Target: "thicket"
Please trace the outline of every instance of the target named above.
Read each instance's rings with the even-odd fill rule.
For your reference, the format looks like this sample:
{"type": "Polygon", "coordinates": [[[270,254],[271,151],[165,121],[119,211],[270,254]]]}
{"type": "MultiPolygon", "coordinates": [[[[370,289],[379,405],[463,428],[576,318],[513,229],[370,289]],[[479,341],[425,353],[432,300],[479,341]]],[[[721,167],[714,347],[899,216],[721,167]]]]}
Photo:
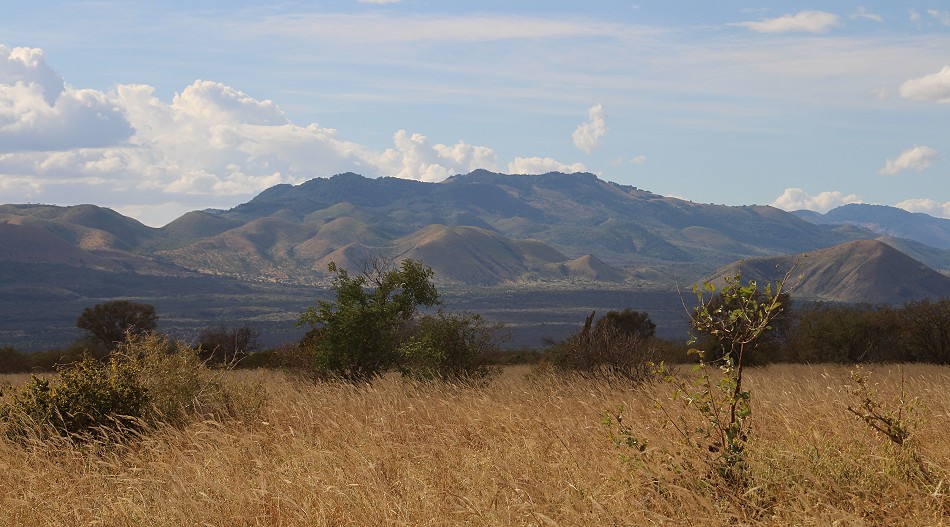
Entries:
{"type": "Polygon", "coordinates": [[[667,348],[655,336],[655,325],[646,313],[625,309],[621,311],[611,311],[594,323],[596,312],[592,312],[585,320],[583,327],[559,342],[554,343],[544,351],[545,361],[557,371],[576,373],[586,377],[601,378],[621,378],[637,382],[647,379],[652,373],[651,363],[662,361],[667,348]]]}
{"type": "Polygon", "coordinates": [[[180,426],[194,420],[209,418],[218,419],[240,418],[256,413],[264,401],[262,388],[236,385],[223,379],[221,370],[210,370],[191,347],[158,334],[138,335],[130,333],[125,342],[121,344],[103,361],[87,355],[75,362],[60,366],[54,375],[33,376],[29,382],[0,396],[0,427],[7,437],[14,438],[59,436],[80,440],[105,437],[121,437],[147,426],[161,423],[180,426]]]}
{"type": "Polygon", "coordinates": [[[408,376],[420,379],[436,378],[457,380],[485,377],[494,371],[488,364],[487,357],[496,351],[501,339],[499,325],[489,323],[477,315],[436,313],[422,316],[419,310],[440,304],[438,292],[432,280],[433,270],[418,261],[406,258],[399,265],[378,259],[365,262],[361,273],[353,275],[331,262],[333,300],[321,300],[301,314],[298,325],[308,324],[312,327],[301,343],[301,348],[311,356],[315,374],[355,382],[368,382],[389,371],[397,370],[408,376]]]}

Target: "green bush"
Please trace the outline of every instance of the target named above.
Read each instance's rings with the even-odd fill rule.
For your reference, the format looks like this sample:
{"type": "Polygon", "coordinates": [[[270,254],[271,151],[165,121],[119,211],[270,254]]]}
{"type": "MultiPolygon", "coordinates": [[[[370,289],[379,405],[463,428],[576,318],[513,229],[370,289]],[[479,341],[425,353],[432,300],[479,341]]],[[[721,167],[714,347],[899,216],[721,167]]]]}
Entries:
{"type": "Polygon", "coordinates": [[[489,363],[491,356],[497,353],[499,344],[508,337],[501,332],[502,325],[488,322],[477,314],[446,314],[441,312],[436,315],[421,317],[412,336],[399,347],[400,369],[405,376],[420,379],[466,380],[485,378],[498,370],[489,363]]]}
{"type": "Polygon", "coordinates": [[[109,429],[127,429],[140,422],[148,399],[147,390],[139,381],[140,376],[136,364],[117,356],[104,363],[88,356],[64,368],[52,380],[33,376],[28,384],[14,392],[0,409],[0,418],[5,424],[8,435],[22,435],[37,425],[61,436],[86,436],[109,429]]]}
{"type": "Polygon", "coordinates": [[[217,419],[242,418],[257,412],[263,403],[263,391],[258,387],[238,387],[224,381],[221,371],[208,369],[192,349],[181,343],[173,343],[166,337],[158,335],[130,336],[104,363],[89,356],[62,368],[50,378],[33,377],[28,384],[12,391],[0,404],[0,422],[8,437],[22,437],[33,433],[42,437],[54,435],[81,440],[93,436],[121,435],[145,425],[162,423],[179,426],[196,419],[213,418],[217,419]]]}
{"type": "Polygon", "coordinates": [[[438,302],[438,293],[432,281],[433,271],[416,260],[406,259],[397,267],[385,261],[368,262],[364,271],[356,276],[350,276],[348,272],[333,263],[329,264],[329,272],[334,274],[332,290],[336,295],[335,301],[321,300],[301,315],[297,325],[308,324],[314,328],[306,342],[311,350],[316,368],[329,374],[352,382],[367,381],[397,366],[399,357],[398,349],[406,327],[415,316],[419,306],[432,306],[438,302]]]}

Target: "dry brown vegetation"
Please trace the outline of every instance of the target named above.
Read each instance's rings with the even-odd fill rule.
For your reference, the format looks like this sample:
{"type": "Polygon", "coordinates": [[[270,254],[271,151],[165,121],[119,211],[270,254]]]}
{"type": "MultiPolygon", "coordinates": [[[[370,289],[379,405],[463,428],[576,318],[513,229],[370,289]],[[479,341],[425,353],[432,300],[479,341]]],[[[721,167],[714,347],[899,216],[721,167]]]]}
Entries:
{"type": "MultiPolygon", "coordinates": [[[[703,453],[684,445],[669,422],[693,419],[692,411],[670,400],[671,387],[662,383],[631,384],[543,374],[514,367],[480,386],[409,382],[393,375],[366,386],[307,382],[276,371],[233,373],[247,381],[262,381],[270,397],[259,418],[242,422],[201,421],[181,428],[159,427],[118,445],[48,440],[18,443],[0,439],[0,525],[538,525],[950,525],[950,367],[915,365],[903,367],[907,395],[921,401],[910,445],[900,450],[849,413],[848,367],[775,366],[747,371],[753,399],[752,434],[747,450],[749,480],[739,489],[718,481],[703,462],[703,453]],[[605,412],[619,408],[646,450],[614,447],[600,421],[605,412]],[[921,476],[920,462],[930,479],[921,476]]],[[[899,367],[880,367],[873,373],[885,403],[900,387],[899,367]]]]}

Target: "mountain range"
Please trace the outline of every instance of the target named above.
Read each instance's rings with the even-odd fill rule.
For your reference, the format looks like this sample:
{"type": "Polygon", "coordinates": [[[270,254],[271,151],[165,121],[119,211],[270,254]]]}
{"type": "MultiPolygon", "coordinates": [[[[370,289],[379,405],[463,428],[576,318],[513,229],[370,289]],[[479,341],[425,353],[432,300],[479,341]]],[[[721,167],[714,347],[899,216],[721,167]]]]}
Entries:
{"type": "Polygon", "coordinates": [[[357,270],[367,258],[417,258],[433,268],[438,283],[452,287],[579,288],[666,290],[729,271],[738,259],[751,269],[787,268],[807,254],[796,270],[811,277],[799,289],[799,297],[832,301],[897,303],[916,298],[948,296],[950,267],[950,221],[883,206],[847,205],[824,214],[802,211],[790,213],[768,206],[730,206],[695,203],[600,179],[592,174],[506,175],[480,170],[433,183],[391,178],[370,179],[349,172],[296,185],[278,185],[229,210],[192,211],[161,228],[151,228],[109,209],[93,205],[65,207],[29,204],[0,205],[0,270],[46,268],[33,286],[30,271],[18,273],[15,282],[0,283],[0,291],[75,291],[75,284],[58,282],[55,276],[83,271],[150,277],[155,280],[198,280],[217,277],[248,283],[324,287],[328,262],[357,270]]]}

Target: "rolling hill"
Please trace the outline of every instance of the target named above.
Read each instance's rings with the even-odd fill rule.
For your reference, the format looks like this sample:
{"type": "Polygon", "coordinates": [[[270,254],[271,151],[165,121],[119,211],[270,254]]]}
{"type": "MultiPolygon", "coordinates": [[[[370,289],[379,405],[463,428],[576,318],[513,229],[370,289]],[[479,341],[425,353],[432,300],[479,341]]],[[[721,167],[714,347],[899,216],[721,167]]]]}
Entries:
{"type": "Polygon", "coordinates": [[[875,240],[858,240],[801,255],[790,255],[742,260],[721,268],[711,279],[720,283],[723,277],[734,276],[737,271],[741,271],[744,279],[755,279],[762,283],[775,281],[791,269],[792,274],[787,285],[796,299],[850,303],[895,304],[928,298],[937,299],[950,296],[950,278],[939,273],[881,241],[875,240]]]}
{"type": "Polygon", "coordinates": [[[150,227],[99,206],[0,205],[0,341],[34,349],[75,335],[74,318],[82,307],[117,296],[155,303],[169,326],[190,331],[208,323],[247,322],[287,333],[296,314],[326,288],[329,262],[357,271],[367,258],[419,258],[434,269],[437,281],[455,305],[491,313],[513,324],[517,334],[540,337],[566,333],[592,311],[630,306],[651,311],[668,331],[679,332],[682,306],[673,286],[689,284],[738,259],[763,277],[795,260],[787,254],[809,254],[797,270],[807,275],[796,295],[822,300],[899,303],[906,300],[949,295],[946,277],[925,267],[922,262],[950,274],[950,249],[940,247],[944,221],[886,210],[871,220],[840,220],[846,211],[802,218],[771,207],[714,205],[689,202],[602,180],[591,174],[504,175],[480,170],[435,184],[391,178],[370,179],[350,173],[271,188],[230,210],[191,211],[160,229],[150,227]]]}

